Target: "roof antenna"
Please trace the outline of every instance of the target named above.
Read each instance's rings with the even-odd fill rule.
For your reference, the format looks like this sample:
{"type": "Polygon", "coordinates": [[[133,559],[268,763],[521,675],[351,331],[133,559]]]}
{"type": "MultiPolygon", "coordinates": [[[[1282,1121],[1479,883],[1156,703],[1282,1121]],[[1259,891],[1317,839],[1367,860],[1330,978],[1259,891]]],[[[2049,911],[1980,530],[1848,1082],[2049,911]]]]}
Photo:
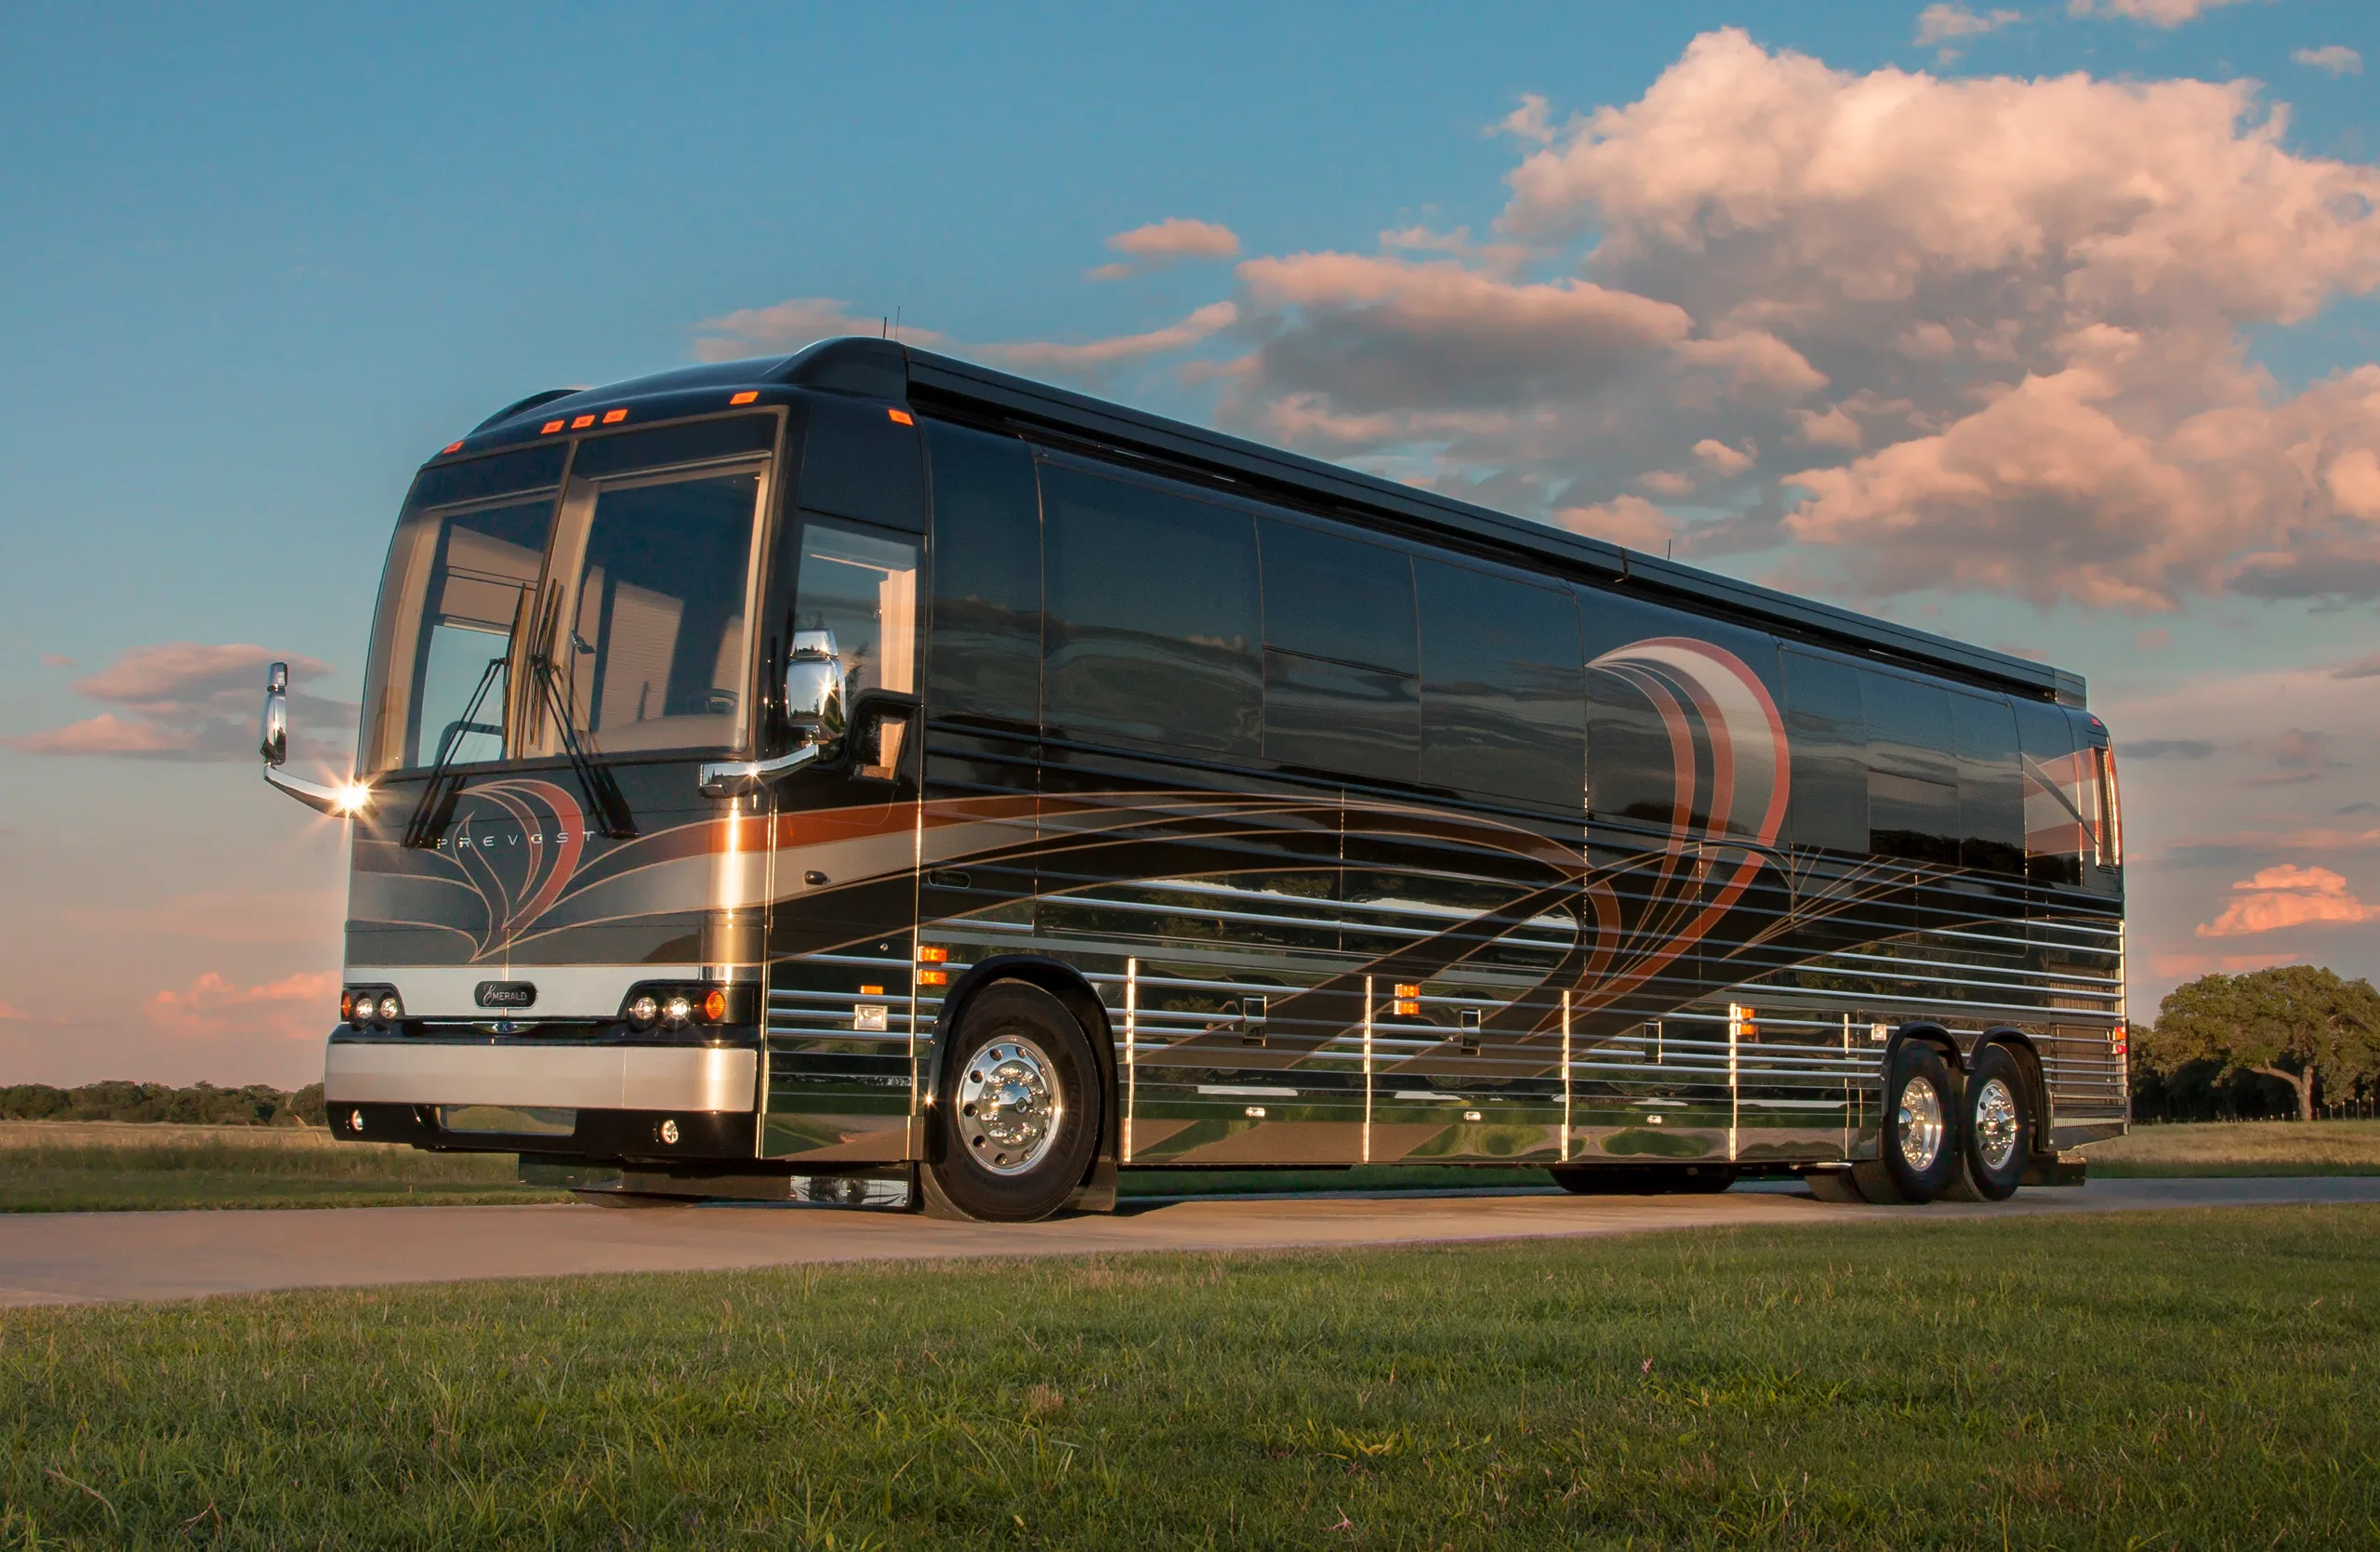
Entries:
{"type": "Polygon", "coordinates": [[[1664,555],[1665,561],[1673,559],[1674,539],[1673,535],[1665,542],[1665,551],[1664,555]]]}
{"type": "Polygon", "coordinates": [[[889,317],[880,316],[880,338],[890,338],[890,322],[889,317]]]}
{"type": "Polygon", "coordinates": [[[901,308],[896,304],[896,310],[892,319],[892,337],[897,342],[900,331],[901,308]]]}

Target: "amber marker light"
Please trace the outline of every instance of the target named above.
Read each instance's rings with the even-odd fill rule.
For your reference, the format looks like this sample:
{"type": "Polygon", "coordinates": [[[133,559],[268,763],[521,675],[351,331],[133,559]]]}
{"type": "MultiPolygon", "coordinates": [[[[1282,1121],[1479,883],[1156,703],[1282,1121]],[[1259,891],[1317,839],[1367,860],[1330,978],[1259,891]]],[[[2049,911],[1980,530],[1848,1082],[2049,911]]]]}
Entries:
{"type": "Polygon", "coordinates": [[[463,441],[457,440],[442,449],[442,456],[450,455],[460,450],[464,444],[463,441]]]}
{"type": "Polygon", "coordinates": [[[879,985],[862,985],[859,988],[859,995],[871,997],[883,995],[883,988],[879,985]]]}
{"type": "Polygon", "coordinates": [[[624,420],[628,415],[628,410],[624,407],[610,410],[604,413],[601,422],[605,425],[616,424],[624,420]]]}
{"type": "Polygon", "coordinates": [[[596,418],[591,412],[576,417],[570,421],[571,430],[579,430],[587,428],[594,424],[596,418]]]}
{"type": "Polygon", "coordinates": [[[757,391],[743,391],[733,395],[729,401],[731,407],[739,406],[755,403],[759,396],[757,391]]]}
{"type": "Polygon", "coordinates": [[[701,1015],[706,1022],[718,1023],[725,1020],[728,1009],[728,995],[722,988],[713,988],[704,997],[701,1006],[701,1015]]]}
{"type": "Polygon", "coordinates": [[[922,946],[919,948],[917,956],[919,962],[928,964],[940,964],[948,962],[949,955],[948,948],[938,946],[922,946]]]}
{"type": "Polygon", "coordinates": [[[1399,983],[1395,986],[1394,1014],[1398,1016],[1418,1016],[1421,1011],[1420,1000],[1421,988],[1419,983],[1399,983]]]}
{"type": "Polygon", "coordinates": [[[906,426],[914,426],[914,419],[909,412],[897,408],[889,408],[888,413],[890,419],[896,423],[906,426]]]}
{"type": "Polygon", "coordinates": [[[564,429],[565,421],[562,419],[555,419],[545,423],[540,429],[540,434],[551,434],[564,429]]]}
{"type": "Polygon", "coordinates": [[[917,978],[920,985],[937,987],[946,985],[948,981],[948,972],[942,970],[930,969],[919,972],[917,978]]]}

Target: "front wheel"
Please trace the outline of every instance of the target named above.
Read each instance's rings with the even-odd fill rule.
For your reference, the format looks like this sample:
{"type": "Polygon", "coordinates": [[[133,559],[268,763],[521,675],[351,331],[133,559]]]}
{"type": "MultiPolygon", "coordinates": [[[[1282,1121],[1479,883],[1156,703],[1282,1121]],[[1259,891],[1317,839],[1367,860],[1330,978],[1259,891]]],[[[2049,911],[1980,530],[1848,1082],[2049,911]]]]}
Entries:
{"type": "Polygon", "coordinates": [[[1063,1207],[1090,1167],[1101,1128],[1102,1094],[1091,1045],[1074,1016],[1051,994],[1025,982],[1001,979],[971,999],[946,1062],[936,1102],[939,1156],[925,1171],[929,1210],[985,1221],[1026,1222],[1045,1218],[1063,1207]]]}

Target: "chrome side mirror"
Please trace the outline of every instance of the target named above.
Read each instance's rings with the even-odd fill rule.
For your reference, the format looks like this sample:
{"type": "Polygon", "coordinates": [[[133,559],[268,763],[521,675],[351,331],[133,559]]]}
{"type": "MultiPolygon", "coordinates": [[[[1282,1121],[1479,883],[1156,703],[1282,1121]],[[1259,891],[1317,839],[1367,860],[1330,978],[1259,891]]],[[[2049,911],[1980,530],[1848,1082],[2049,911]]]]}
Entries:
{"type": "Polygon", "coordinates": [[[795,631],[786,672],[783,701],[787,722],[798,743],[833,745],[845,731],[846,675],[831,630],[795,631]]]}
{"type": "Polygon", "coordinates": [[[275,661],[270,667],[260,725],[260,756],[268,766],[278,767],[285,763],[287,752],[287,699],[288,668],[286,663],[275,661]]]}
{"type": "Polygon", "coordinates": [[[288,727],[287,702],[288,670],[286,662],[274,662],[270,667],[260,723],[259,752],[264,763],[263,776],[268,784],[319,812],[350,818],[369,806],[373,792],[367,783],[351,780],[340,788],[332,788],[283,774],[280,769],[286,762],[288,727]]]}

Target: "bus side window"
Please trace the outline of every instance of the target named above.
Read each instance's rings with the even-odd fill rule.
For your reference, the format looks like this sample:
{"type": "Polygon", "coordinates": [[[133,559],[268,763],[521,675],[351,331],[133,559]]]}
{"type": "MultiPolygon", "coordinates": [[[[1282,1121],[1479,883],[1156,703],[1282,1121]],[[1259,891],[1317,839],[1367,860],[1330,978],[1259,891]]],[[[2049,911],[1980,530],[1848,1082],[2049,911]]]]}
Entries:
{"type": "Polygon", "coordinates": [[[2087,784],[2075,748],[2073,729],[2063,708],[2041,702],[2023,700],[2015,702],[2020,750],[2020,775],[2028,878],[2037,883],[2073,885],[2081,883],[2082,856],[2089,843],[2087,784]]]}
{"type": "Polygon", "coordinates": [[[1863,710],[1868,732],[1871,851],[1878,856],[1954,865],[1960,861],[1958,781],[1948,690],[1939,685],[1863,669],[1859,672],[1863,710]]]}
{"type": "Polygon", "coordinates": [[[1284,763],[1407,782],[1415,780],[1420,743],[1420,703],[1412,563],[1406,554],[1383,546],[1267,518],[1258,524],[1263,572],[1264,659],[1264,754],[1284,763]]]}
{"type": "Polygon", "coordinates": [[[1047,590],[1044,674],[1045,723],[1061,736],[1159,745],[1229,755],[1260,753],[1263,693],[1257,550],[1252,513],[1139,480],[1112,477],[1046,460],[1039,465],[1044,508],[1044,574],[1047,590]]]}
{"type": "Polygon", "coordinates": [[[1950,696],[1958,767],[1961,860],[1964,866],[2004,874],[2024,873],[2024,824],[2016,730],[2011,707],[2005,698],[1955,691],[1950,696]]]}
{"type": "Polygon", "coordinates": [[[1421,613],[1422,728],[1421,779],[1431,785],[1524,802],[1573,814],[1581,806],[1585,765],[1583,697],[1577,605],[1567,592],[1426,559],[1417,563],[1421,613]]]}
{"type": "Polygon", "coordinates": [[[1031,455],[1023,442],[928,421],[927,441],[932,468],[933,605],[928,696],[934,714],[970,714],[1030,723],[1038,721],[1041,658],[1040,513],[1031,455]]]}
{"type": "Polygon", "coordinates": [[[1865,856],[1869,851],[1870,830],[1868,774],[1864,751],[1866,734],[1857,670],[1851,663],[1788,647],[1781,652],[1790,753],[1789,832],[1793,844],[1865,856]]]}

